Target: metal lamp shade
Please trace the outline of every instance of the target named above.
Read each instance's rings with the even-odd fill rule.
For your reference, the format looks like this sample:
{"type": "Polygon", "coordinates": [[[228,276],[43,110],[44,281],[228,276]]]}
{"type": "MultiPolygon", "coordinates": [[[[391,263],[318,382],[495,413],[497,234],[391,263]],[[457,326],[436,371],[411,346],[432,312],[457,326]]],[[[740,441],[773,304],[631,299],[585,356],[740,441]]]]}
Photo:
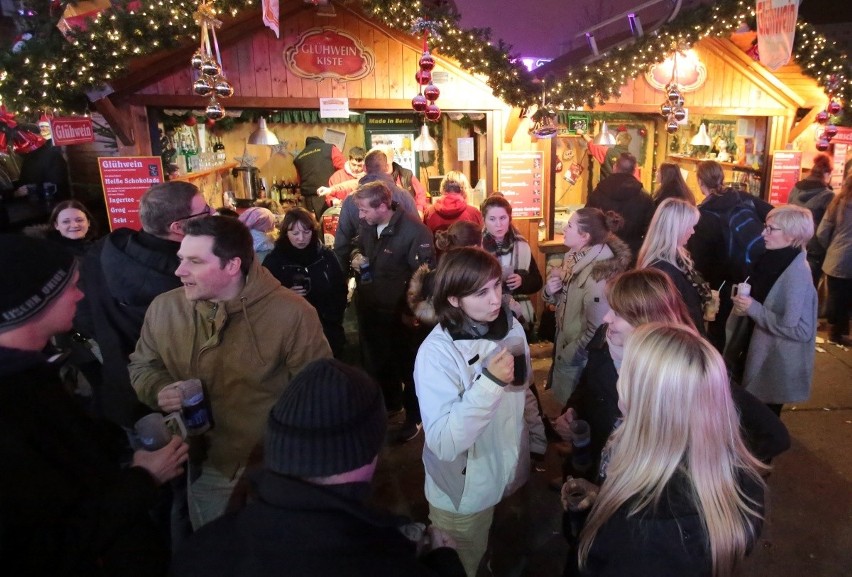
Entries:
{"type": "Polygon", "coordinates": [[[258,122],[258,129],[251,134],[248,139],[248,144],[257,145],[278,145],[280,142],[276,135],[272,131],[268,130],[266,123],[265,118],[261,117],[258,122]]]}
{"type": "Polygon", "coordinates": [[[603,121],[600,132],[594,140],[596,144],[604,146],[614,146],[616,143],[616,139],[611,133],[608,128],[607,122],[603,121]]]}
{"type": "Polygon", "coordinates": [[[437,150],[437,141],[430,135],[428,127],[425,123],[421,126],[420,134],[413,142],[413,150],[419,152],[429,152],[437,150]]]}

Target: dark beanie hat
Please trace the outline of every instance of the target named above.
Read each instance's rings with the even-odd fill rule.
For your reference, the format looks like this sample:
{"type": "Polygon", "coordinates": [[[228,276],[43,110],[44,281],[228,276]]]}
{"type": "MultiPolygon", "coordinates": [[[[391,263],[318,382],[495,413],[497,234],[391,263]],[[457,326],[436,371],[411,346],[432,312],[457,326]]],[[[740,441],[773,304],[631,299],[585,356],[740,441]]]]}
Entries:
{"type": "Polygon", "coordinates": [[[43,240],[15,234],[2,234],[0,238],[0,268],[3,272],[0,276],[0,332],[4,332],[24,324],[44,310],[69,285],[76,267],[76,261],[73,255],[62,249],[43,240]]]}
{"type": "Polygon", "coordinates": [[[270,412],[265,439],[265,462],[268,469],[281,474],[303,478],[331,476],[357,469],[371,462],[384,444],[387,417],[381,390],[375,381],[362,371],[333,359],[322,359],[310,363],[294,378],[270,412]]]}

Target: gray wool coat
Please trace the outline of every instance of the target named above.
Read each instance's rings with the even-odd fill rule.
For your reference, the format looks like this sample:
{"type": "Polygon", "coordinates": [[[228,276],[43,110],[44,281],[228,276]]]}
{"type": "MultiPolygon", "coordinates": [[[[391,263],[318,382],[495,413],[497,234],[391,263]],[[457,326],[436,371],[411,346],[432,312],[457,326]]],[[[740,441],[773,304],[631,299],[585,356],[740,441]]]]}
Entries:
{"type": "MultiPolygon", "coordinates": [[[[770,290],[763,304],[753,300],[746,313],[755,323],[748,350],[742,384],[746,390],[765,403],[778,404],[803,401],[809,398],[814,365],[817,318],[817,295],[806,259],[806,254],[803,250],[781,275],[770,290]]],[[[728,342],[732,342],[737,331],[744,330],[747,319],[731,313],[726,325],[728,342]]]]}

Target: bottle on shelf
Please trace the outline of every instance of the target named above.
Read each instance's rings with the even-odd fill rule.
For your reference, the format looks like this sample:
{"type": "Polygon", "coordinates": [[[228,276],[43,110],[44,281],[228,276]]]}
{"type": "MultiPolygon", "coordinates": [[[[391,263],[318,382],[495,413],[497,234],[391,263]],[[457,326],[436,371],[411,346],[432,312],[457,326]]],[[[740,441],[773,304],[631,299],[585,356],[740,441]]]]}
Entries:
{"type": "Polygon", "coordinates": [[[265,183],[266,178],[260,178],[260,184],[258,198],[264,199],[267,198],[267,189],[265,183]]]}

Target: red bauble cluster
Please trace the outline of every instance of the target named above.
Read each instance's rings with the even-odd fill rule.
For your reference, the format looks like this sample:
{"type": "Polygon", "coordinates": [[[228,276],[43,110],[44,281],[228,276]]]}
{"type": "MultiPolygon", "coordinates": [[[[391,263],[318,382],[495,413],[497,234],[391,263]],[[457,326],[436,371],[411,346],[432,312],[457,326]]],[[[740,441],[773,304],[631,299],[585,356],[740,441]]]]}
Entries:
{"type": "Polygon", "coordinates": [[[433,122],[438,120],[441,115],[441,109],[434,103],[440,96],[440,89],[432,83],[432,72],[436,62],[426,46],[424,40],[424,51],[419,61],[419,65],[420,69],[415,73],[415,79],[419,86],[419,93],[412,100],[412,108],[419,113],[423,113],[426,119],[433,122]]]}
{"type": "Polygon", "coordinates": [[[816,121],[820,124],[825,126],[818,138],[816,145],[817,150],[823,152],[829,149],[831,139],[838,133],[838,129],[834,124],[830,123],[831,116],[835,116],[841,113],[842,107],[840,103],[832,98],[825,110],[819,112],[816,117],[816,121]]]}

